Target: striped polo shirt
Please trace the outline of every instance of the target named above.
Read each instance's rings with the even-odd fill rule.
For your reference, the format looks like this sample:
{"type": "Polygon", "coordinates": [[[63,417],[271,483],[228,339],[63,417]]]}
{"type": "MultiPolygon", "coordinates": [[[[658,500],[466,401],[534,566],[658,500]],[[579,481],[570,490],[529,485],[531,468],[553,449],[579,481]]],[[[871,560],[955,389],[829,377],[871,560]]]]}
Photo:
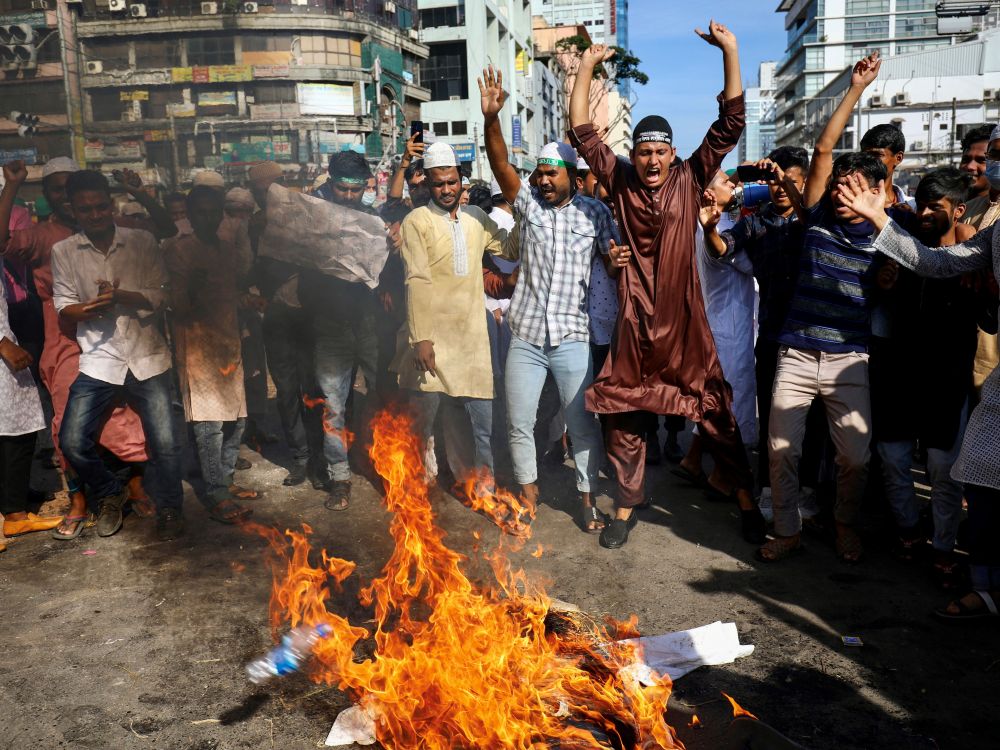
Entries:
{"type": "Polygon", "coordinates": [[[875,261],[876,251],[874,247],[875,229],[871,222],[849,223],[838,221],[828,200],[824,199],[807,213],[800,267],[790,307],[779,338],[780,343],[800,349],[821,351],[828,353],[866,352],[871,334],[871,305],[878,265],[875,261]]]}

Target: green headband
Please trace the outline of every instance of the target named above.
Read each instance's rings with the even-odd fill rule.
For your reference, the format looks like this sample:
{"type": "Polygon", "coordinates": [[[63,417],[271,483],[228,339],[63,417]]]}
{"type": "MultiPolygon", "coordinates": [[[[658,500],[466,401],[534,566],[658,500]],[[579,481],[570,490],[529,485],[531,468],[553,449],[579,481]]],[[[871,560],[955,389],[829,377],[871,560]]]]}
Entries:
{"type": "Polygon", "coordinates": [[[559,159],[549,158],[540,158],[536,161],[538,165],[545,165],[558,167],[569,168],[571,165],[559,159]]]}
{"type": "Polygon", "coordinates": [[[333,182],[339,182],[354,185],[360,185],[367,184],[367,179],[341,176],[334,175],[331,178],[333,182]]]}

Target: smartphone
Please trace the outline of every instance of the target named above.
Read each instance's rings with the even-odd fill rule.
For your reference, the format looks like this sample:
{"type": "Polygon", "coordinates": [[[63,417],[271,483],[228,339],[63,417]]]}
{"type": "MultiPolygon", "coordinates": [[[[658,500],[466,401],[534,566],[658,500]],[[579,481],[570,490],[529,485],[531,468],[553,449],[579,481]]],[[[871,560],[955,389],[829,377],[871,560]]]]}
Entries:
{"type": "Polygon", "coordinates": [[[423,136],[424,126],[422,121],[418,120],[411,122],[410,132],[412,137],[415,136],[414,141],[416,143],[423,143],[423,136]]]}
{"type": "Polygon", "coordinates": [[[774,176],[774,172],[760,168],[754,165],[742,165],[737,167],[737,174],[740,180],[744,183],[752,183],[771,180],[774,176]]]}

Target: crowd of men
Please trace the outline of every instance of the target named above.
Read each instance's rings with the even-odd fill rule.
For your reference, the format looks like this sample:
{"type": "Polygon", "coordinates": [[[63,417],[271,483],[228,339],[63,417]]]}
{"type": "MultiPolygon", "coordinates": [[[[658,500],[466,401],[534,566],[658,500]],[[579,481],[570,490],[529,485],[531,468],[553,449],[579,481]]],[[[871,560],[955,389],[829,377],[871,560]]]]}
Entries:
{"type": "Polygon", "coordinates": [[[350,508],[352,475],[346,436],[349,411],[389,405],[409,409],[425,446],[426,478],[436,481],[440,451],[458,488],[492,483],[501,420],[518,490],[529,504],[539,501],[539,457],[568,447],[580,496],[579,525],[609,549],[624,547],[648,496],[644,468],[666,456],[677,462],[676,475],[738,505],[742,535],[765,563],[780,561],[801,550],[801,531],[820,511],[813,488],[831,476],[836,487],[831,527],[839,559],[854,564],[865,554],[857,522],[867,486],[880,485],[898,528],[898,554],[913,558],[930,543],[938,583],[953,590],[969,584],[954,548],[966,507],[972,592],[935,612],[947,620],[995,616],[1000,586],[1000,370],[996,369],[997,247],[993,227],[1000,214],[1000,126],[973,128],[964,139],[961,165],[927,171],[911,198],[893,181],[906,149],[898,127],[879,124],[863,136],[859,152],[833,156],[852,111],[881,68],[878,52],[857,61],[846,93],[809,154],[788,146],[732,173],[720,168],[744,129],[744,106],[736,36],[714,21],[700,36],[722,52],[724,77],[718,117],[690,158],[678,158],[667,119],[648,116],[636,125],[630,159],[614,155],[590,120],[587,98],[594,70],[614,54],[598,43],[584,51],[571,99],[568,141],[547,144],[527,180],[510,164],[498,116],[506,100],[501,74],[490,68],[479,81],[492,186],[468,185],[452,147],[411,137],[379,209],[368,162],[352,150],[335,154],[316,196],[343,208],[380,216],[386,225],[388,256],[377,286],[284,261],[265,251],[269,205],[284,174],[273,161],[252,166],[247,187],[226,190],[221,175],[205,171],[190,192],[157,204],[130,172],[120,178],[138,216],[116,212],[108,180],[61,157],[43,166],[43,193],[52,215],[32,224],[14,202],[27,173],[23,163],[8,163],[0,203],[0,250],[5,261],[0,383],[4,534],[48,530],[57,539],[75,539],[92,521],[101,537],[118,532],[126,504],[155,519],[160,540],[183,533],[181,444],[171,413],[179,400],[196,447],[203,484],[198,496],[214,520],[237,524],[251,513],[241,502],[259,493],[235,483],[240,442],[260,442],[269,371],[282,429],[293,459],[285,485],[313,482],[332,512],[350,508]],[[36,433],[49,426],[72,506],[62,519],[28,513],[28,481],[36,433]],[[917,455],[926,463],[932,523],[924,524],[911,470],[917,455]],[[617,483],[613,515],[604,515],[594,499],[601,470],[617,483]],[[676,442],[685,420],[697,425],[686,456],[676,442]],[[367,386],[362,406],[354,391],[360,375],[367,386]],[[701,466],[705,451],[714,459],[710,475],[701,466]],[[666,419],[667,441],[660,447],[660,416],[666,419]]]}

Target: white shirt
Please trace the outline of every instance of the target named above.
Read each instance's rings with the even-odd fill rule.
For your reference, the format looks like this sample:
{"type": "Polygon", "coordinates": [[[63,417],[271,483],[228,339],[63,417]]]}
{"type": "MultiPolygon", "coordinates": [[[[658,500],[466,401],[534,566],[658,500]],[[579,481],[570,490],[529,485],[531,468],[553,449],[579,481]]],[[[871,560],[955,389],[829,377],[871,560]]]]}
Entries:
{"type": "Polygon", "coordinates": [[[171,367],[171,355],[160,329],[161,311],[165,301],[167,277],[156,239],[147,231],[118,227],[107,255],[101,253],[82,232],[54,245],[52,250],[53,302],[58,312],[71,305],[95,299],[98,295],[98,280],[119,281],[119,289],[141,293],[150,303],[152,310],[141,310],[118,304],[95,319],[77,323],[77,340],[81,348],[80,372],[98,380],[117,385],[123,384],[129,371],[140,381],[163,373],[171,367]]]}

